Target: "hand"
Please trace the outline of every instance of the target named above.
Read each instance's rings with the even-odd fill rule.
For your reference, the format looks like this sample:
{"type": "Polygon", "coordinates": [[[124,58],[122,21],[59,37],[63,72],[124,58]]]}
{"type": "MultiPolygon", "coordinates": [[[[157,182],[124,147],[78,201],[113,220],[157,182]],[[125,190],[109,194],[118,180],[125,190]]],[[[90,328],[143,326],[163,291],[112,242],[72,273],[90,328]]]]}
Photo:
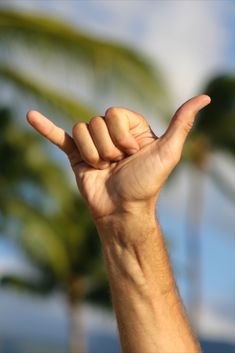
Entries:
{"type": "Polygon", "coordinates": [[[41,114],[35,111],[30,111],[27,115],[28,122],[41,134],[64,151],[69,159],[75,175],[78,187],[87,203],[94,221],[129,212],[139,212],[139,217],[144,208],[152,207],[154,209],[156,200],[163,185],[169,175],[180,159],[185,140],[192,127],[197,112],[211,102],[210,98],[205,95],[192,98],[180,107],[173,117],[167,130],[161,137],[157,137],[152,131],[144,117],[131,111],[120,108],[110,108],[106,111],[105,116],[92,118],[89,124],[78,123],[73,127],[73,138],[41,114]]]}

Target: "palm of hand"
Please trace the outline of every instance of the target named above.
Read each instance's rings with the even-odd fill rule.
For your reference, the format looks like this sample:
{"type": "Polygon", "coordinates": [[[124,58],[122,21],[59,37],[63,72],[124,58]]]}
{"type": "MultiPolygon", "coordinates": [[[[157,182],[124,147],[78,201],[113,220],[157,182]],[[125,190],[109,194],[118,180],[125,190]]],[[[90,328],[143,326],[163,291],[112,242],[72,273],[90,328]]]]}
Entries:
{"type": "Polygon", "coordinates": [[[118,162],[111,163],[109,167],[105,169],[95,169],[84,163],[78,163],[73,168],[76,178],[79,190],[87,202],[91,212],[94,218],[98,218],[124,211],[125,205],[127,204],[145,201],[154,199],[164,182],[173,166],[171,161],[167,160],[167,153],[164,158],[164,144],[161,139],[156,138],[149,129],[137,139],[141,149],[133,155],[127,157],[118,162]]]}

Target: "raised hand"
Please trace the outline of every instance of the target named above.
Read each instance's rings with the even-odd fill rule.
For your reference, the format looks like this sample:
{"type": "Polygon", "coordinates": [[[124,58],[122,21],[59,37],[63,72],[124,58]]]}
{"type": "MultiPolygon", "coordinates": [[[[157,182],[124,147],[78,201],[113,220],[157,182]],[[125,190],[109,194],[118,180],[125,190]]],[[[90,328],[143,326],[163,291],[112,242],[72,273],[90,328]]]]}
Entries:
{"type": "Polygon", "coordinates": [[[207,95],[202,95],[190,99],[179,108],[173,117],[167,130],[161,137],[157,137],[153,132],[143,116],[123,108],[109,108],[103,117],[93,117],[88,124],[79,122],[73,128],[72,137],[38,112],[30,111],[27,115],[28,122],[41,134],[61,149],[67,154],[76,177],[78,188],[88,204],[92,217],[96,221],[105,217],[119,215],[130,212],[138,212],[147,207],[154,207],[158,195],[165,181],[180,159],[184,143],[188,134],[192,127],[197,112],[211,102],[207,95]]]}
{"type": "Polygon", "coordinates": [[[78,187],[87,203],[99,234],[106,263],[114,308],[116,313],[123,353],[164,352],[188,352],[197,353],[201,352],[199,344],[192,332],[176,287],[163,236],[155,214],[155,206],[158,195],[167,178],[180,159],[185,140],[193,125],[197,112],[210,103],[210,97],[203,95],[189,100],[177,110],[164,134],[158,138],[153,132],[143,116],[123,108],[109,108],[104,115],[92,118],[88,124],[79,122],[73,128],[72,137],[38,112],[32,111],[27,114],[28,121],[37,131],[65,152],[69,159],[75,175],[78,187]]]}

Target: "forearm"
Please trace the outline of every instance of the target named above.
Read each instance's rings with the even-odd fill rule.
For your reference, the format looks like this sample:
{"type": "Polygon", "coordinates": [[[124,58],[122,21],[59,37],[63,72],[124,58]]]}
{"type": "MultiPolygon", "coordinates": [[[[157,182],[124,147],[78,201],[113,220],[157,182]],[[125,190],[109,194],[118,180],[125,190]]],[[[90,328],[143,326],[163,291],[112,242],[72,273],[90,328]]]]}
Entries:
{"type": "Polygon", "coordinates": [[[119,222],[113,222],[97,226],[102,242],[109,275],[113,303],[117,318],[121,342],[124,353],[200,353],[200,347],[193,335],[185,313],[184,308],[177,290],[162,234],[154,216],[146,216],[145,219],[139,217],[135,219],[125,219],[119,222]]]}

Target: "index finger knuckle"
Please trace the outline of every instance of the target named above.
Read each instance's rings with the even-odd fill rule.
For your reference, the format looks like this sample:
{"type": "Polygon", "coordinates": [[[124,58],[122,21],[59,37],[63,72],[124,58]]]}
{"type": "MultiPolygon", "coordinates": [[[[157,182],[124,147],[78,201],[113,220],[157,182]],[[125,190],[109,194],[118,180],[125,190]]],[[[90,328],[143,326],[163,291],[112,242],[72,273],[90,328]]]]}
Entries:
{"type": "Polygon", "coordinates": [[[105,112],[105,118],[108,120],[115,118],[119,116],[121,112],[121,109],[117,107],[109,107],[105,112]]]}

